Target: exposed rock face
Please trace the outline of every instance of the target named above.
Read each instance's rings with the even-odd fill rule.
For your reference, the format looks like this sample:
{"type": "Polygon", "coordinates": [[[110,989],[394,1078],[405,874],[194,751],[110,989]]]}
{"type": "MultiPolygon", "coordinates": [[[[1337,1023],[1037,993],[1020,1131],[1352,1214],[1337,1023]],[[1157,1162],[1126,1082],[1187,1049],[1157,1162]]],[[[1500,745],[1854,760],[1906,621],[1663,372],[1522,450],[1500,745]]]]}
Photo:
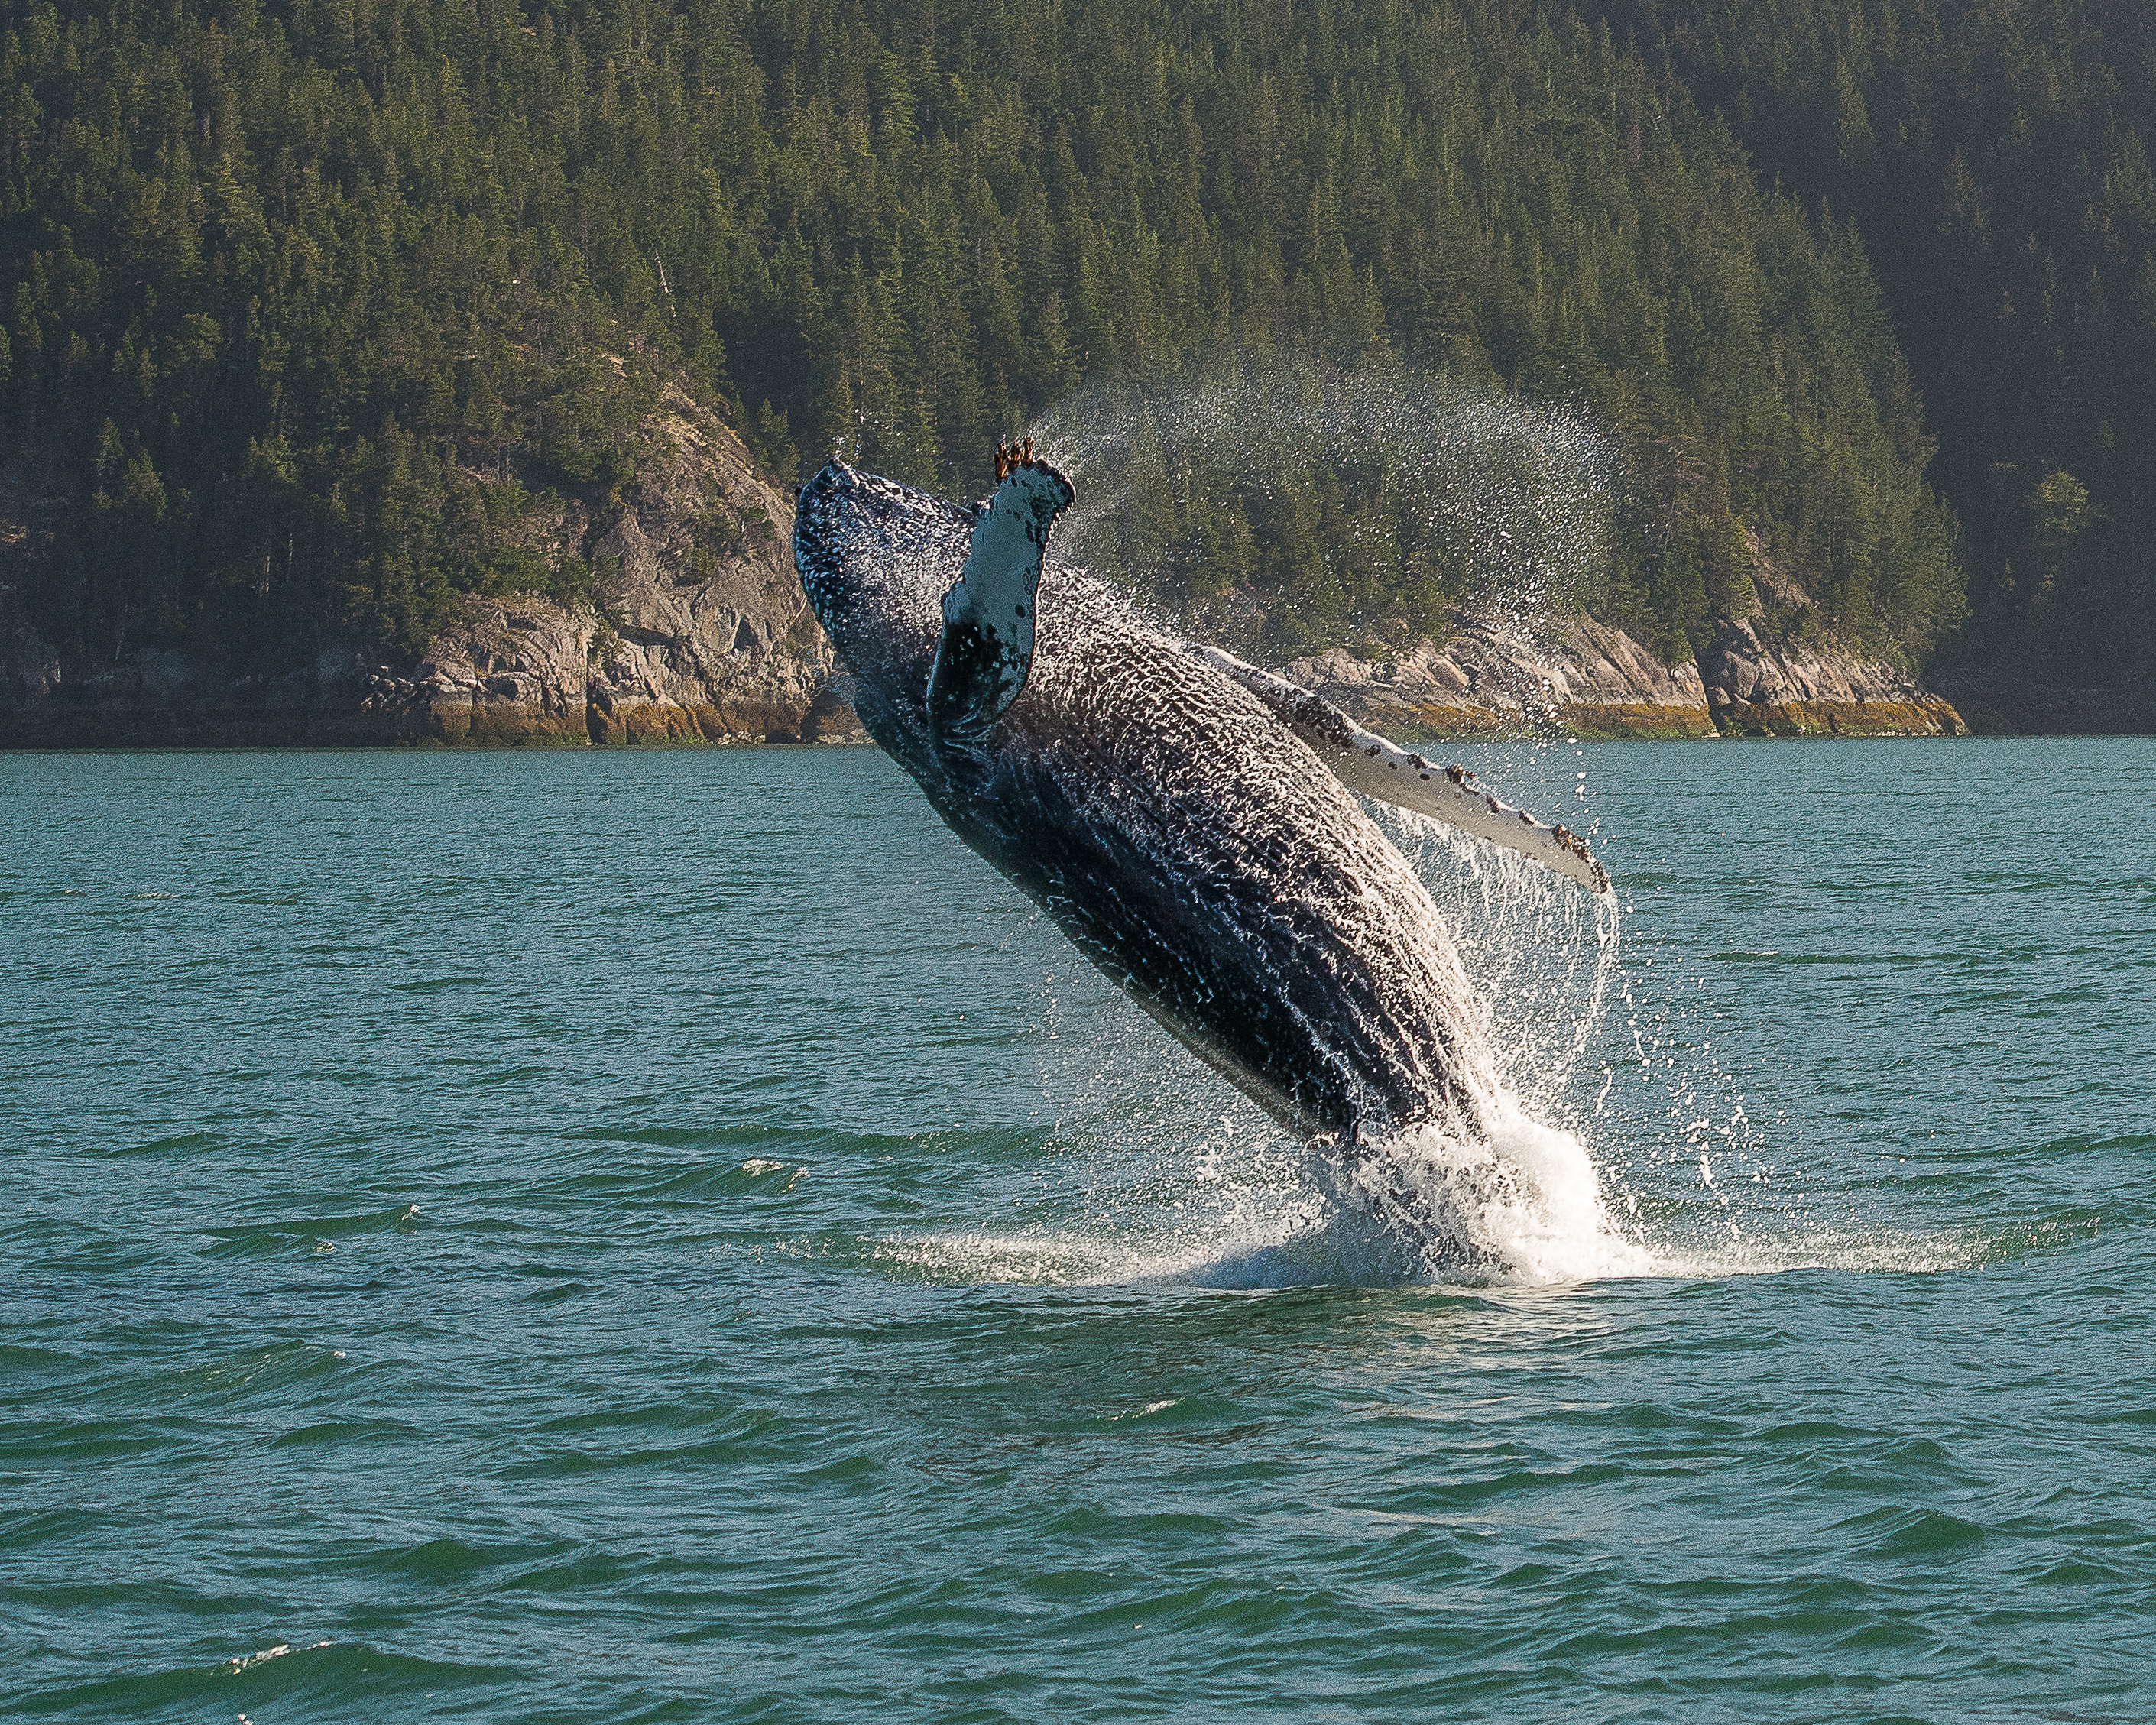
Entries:
{"type": "Polygon", "coordinates": [[[1583,617],[1569,624],[1558,644],[1563,660],[1553,674],[1560,697],[1559,722],[1572,734],[1597,737],[1695,737],[1712,734],[1704,691],[1697,666],[1688,662],[1670,667],[1622,630],[1583,617]]]}
{"type": "Polygon", "coordinates": [[[1883,662],[1766,646],[1747,622],[1727,625],[1698,662],[1668,665],[1620,629],[1578,616],[1542,641],[1486,619],[1455,612],[1451,636],[1442,649],[1426,641],[1395,662],[1372,662],[1337,650],[1294,662],[1288,672],[1378,732],[1411,736],[1472,737],[1523,734],[1553,728],[1585,737],[1675,738],[1736,735],[1958,736],[1968,729],[1951,702],[1883,662]]]}
{"type": "Polygon", "coordinates": [[[1828,656],[1802,649],[1778,649],[1762,643],[1750,622],[1726,624],[1698,662],[1717,728],[1725,734],[1758,736],[1842,735],[1868,736],[1953,736],[1967,734],[1968,727],[1951,702],[1883,661],[1828,656]]]}
{"type": "Polygon", "coordinates": [[[788,740],[860,728],[833,703],[816,705],[834,669],[831,650],[809,610],[789,553],[793,506],[758,480],[738,439],[684,395],[670,391],[654,427],[662,451],[640,471],[636,497],[596,546],[599,604],[608,623],[593,651],[588,722],[593,742],[788,740]]]}
{"type": "MultiPolygon", "coordinates": [[[[403,742],[583,744],[588,739],[586,685],[594,618],[533,596],[518,595],[496,599],[469,601],[460,625],[431,643],[429,655],[407,676],[349,655],[344,666],[320,665],[317,670],[342,674],[342,686],[365,685],[352,723],[373,740],[403,742]]],[[[334,716],[341,704],[332,697],[323,703],[334,716]]],[[[324,678],[325,694],[336,685],[324,678]]]]}
{"type": "Polygon", "coordinates": [[[1442,649],[1425,640],[1399,661],[1372,664],[1339,650],[1295,662],[1287,673],[1333,701],[1373,729],[1401,735],[1476,737],[1522,734],[1555,726],[1571,736],[1697,738],[1717,734],[1698,670],[1691,665],[1668,667],[1621,631],[1582,617],[1573,619],[1547,646],[1487,619],[1455,612],[1450,637],[1442,649]]]}
{"type": "Polygon", "coordinates": [[[12,591],[0,590],[0,746],[153,746],[406,743],[577,745],[642,742],[847,740],[860,735],[857,720],[832,687],[833,654],[806,604],[788,551],[792,506],[760,480],[740,440],[682,392],[670,389],[644,430],[652,451],[619,516],[593,540],[580,505],[570,504],[558,524],[534,523],[555,561],[589,552],[597,608],[570,608],[530,593],[470,598],[413,665],[388,663],[346,643],[330,643],[311,665],[263,670],[167,649],[142,649],[109,665],[67,660],[52,650],[22,617],[12,591]]]}

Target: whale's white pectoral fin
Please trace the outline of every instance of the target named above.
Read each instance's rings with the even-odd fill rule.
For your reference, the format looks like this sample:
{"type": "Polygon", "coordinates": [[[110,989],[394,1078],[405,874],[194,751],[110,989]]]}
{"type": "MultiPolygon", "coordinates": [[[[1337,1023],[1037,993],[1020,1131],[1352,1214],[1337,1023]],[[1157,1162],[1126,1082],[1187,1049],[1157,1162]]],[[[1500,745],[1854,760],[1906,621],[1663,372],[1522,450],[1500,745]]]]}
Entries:
{"type": "Polygon", "coordinates": [[[927,692],[931,733],[940,742],[976,737],[1018,698],[1029,674],[1035,635],[1034,606],[1050,527],[1074,500],[1074,489],[1061,472],[1033,457],[1030,439],[1020,449],[997,450],[998,487],[978,508],[971,542],[959,581],[942,599],[943,629],[927,692]]]}
{"type": "Polygon", "coordinates": [[[1250,665],[1219,649],[1193,644],[1187,650],[1258,697],[1281,721],[1312,747],[1352,790],[1435,819],[1535,860],[1600,893],[1610,891],[1609,878],[1581,839],[1561,824],[1547,825],[1479,788],[1464,768],[1440,767],[1354,724],[1339,708],[1287,680],[1250,665]]]}

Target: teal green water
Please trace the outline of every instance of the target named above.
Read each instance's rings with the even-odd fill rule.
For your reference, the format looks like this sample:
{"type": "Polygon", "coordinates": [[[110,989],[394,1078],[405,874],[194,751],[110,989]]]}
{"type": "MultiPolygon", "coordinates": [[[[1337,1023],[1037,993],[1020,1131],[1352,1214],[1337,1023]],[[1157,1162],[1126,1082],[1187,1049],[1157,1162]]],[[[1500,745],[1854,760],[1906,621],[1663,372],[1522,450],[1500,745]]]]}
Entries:
{"type": "Polygon", "coordinates": [[[1507,789],[1590,816],[1627,905],[1613,932],[1556,890],[1411,834],[1490,998],[1490,1034],[1527,1109],[1585,1153],[1590,1211],[1490,1218],[1508,1273],[1476,1286],[1419,1281],[1333,1211],[1302,1156],[1096,978],[874,752],[0,756],[0,1717],[85,1720],[1823,1720],[2156,1717],[2156,742],[1607,746],[1498,760],[1507,789]]]}

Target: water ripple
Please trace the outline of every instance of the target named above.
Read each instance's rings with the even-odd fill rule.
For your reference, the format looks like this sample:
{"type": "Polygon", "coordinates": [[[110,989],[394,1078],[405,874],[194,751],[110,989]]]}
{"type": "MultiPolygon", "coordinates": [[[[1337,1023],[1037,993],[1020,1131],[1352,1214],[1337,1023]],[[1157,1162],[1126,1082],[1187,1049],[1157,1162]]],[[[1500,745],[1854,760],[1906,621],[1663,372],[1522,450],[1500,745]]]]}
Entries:
{"type": "Polygon", "coordinates": [[[1468,1282],[1437,1281],[1346,1220],[1313,1163],[1105,987],[869,752],[0,757],[15,845],[0,891],[13,1044],[0,1080],[0,1714],[68,1720],[769,1720],[2139,1718],[2156,1708],[2156,1291],[2147,1075],[2156,1069],[2156,888],[2129,834],[2106,829],[2058,856],[2073,801],[2145,802],[2156,747],[2136,742],[1494,749],[1476,762],[1523,796],[1584,780],[1626,903],[1614,933],[1435,841],[1421,855],[1477,977],[1553,1184],[1584,1170],[1599,1223],[1468,1282]],[[1883,787],[1921,850],[1869,823],[1883,787]],[[1745,807],[1743,853],[1711,841],[1745,807]]]}

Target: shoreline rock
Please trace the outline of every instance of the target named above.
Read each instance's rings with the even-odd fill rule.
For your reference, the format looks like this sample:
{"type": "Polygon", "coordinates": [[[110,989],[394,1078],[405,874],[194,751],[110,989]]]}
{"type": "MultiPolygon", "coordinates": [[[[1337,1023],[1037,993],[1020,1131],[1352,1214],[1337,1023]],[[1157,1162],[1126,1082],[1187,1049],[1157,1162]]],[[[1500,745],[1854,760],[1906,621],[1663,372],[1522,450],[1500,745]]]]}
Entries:
{"type": "MultiPolygon", "coordinates": [[[[644,427],[651,450],[619,515],[589,547],[596,606],[572,606],[530,593],[465,596],[451,621],[408,665],[332,640],[306,666],[264,668],[173,648],[145,648],[107,665],[68,660],[53,650],[24,618],[12,588],[0,588],[0,747],[391,746],[538,746],[862,740],[858,719],[832,687],[836,660],[806,603],[786,552],[792,510],[757,474],[747,449],[732,431],[675,388],[644,427]]],[[[556,526],[536,521],[559,557],[578,556],[586,521],[572,503],[556,526]]]]}
{"type": "MultiPolygon", "coordinates": [[[[762,480],[739,437],[679,387],[669,387],[642,428],[647,454],[618,511],[595,531],[586,501],[569,497],[528,522],[528,538],[554,568],[588,565],[593,603],[573,606],[531,593],[465,596],[449,624],[408,665],[331,639],[305,665],[248,664],[208,649],[143,648],[108,664],[62,658],[29,625],[13,584],[45,533],[31,510],[0,581],[0,747],[602,746],[866,742],[832,649],[813,617],[790,563],[791,501],[762,480]]],[[[1590,739],[2066,733],[2156,730],[2156,702],[2117,691],[2035,688],[1994,671],[1957,669],[1928,681],[1882,661],[1822,646],[1776,646],[1750,620],[1727,623],[1696,660],[1670,665],[1623,630],[1583,616],[1532,622],[1456,609],[1442,644],[1423,639],[1390,660],[1331,649],[1294,660],[1285,670],[1375,730],[1405,739],[1560,734],[1590,739]]],[[[1761,574],[1785,619],[1798,615],[1804,595],[1761,574]]]]}
{"type": "MultiPolygon", "coordinates": [[[[641,500],[601,541],[613,572],[597,612],[527,593],[471,598],[416,665],[399,668],[333,644],[301,670],[252,674],[154,648],[96,668],[62,664],[18,623],[0,616],[0,747],[570,747],[865,742],[833,655],[772,546],[705,578],[681,579],[680,536],[664,501],[641,500]]],[[[1668,666],[1620,629],[1575,616],[1543,645],[1515,628],[1461,612],[1442,648],[1425,639],[1394,660],[1366,660],[1336,649],[1292,661],[1285,670],[1375,730],[1399,737],[1477,740],[1555,732],[1590,740],[1673,740],[1732,737],[1964,736],[1972,728],[1948,696],[1884,663],[1770,647],[1747,624],[1727,624],[1698,663],[1668,666]]],[[[2052,728],[2013,722],[2029,710],[1967,675],[1953,687],[1976,691],[1986,732],[2052,728]]],[[[2060,707],[2086,718],[2097,691],[2063,691],[2060,707]]]]}
{"type": "Polygon", "coordinates": [[[1394,661],[1365,660],[1339,649],[1295,661],[1286,670],[1375,731],[1413,737],[1477,739],[1557,732],[1588,740],[1671,740],[1739,736],[1958,736],[1969,729],[1948,699],[1883,661],[1767,646],[1748,623],[1727,624],[1697,662],[1668,665],[1621,629],[1577,615],[1550,634],[1456,610],[1443,647],[1425,640],[1394,661]]]}
{"type": "Polygon", "coordinates": [[[1950,700],[1902,670],[1879,660],[1834,656],[1804,648],[1781,649],[1762,643],[1750,622],[1726,624],[1698,662],[1717,729],[1723,735],[1776,736],[1952,737],[1969,735],[1969,726],[1950,700]]]}
{"type": "Polygon", "coordinates": [[[1423,640],[1396,660],[1372,662],[1339,649],[1293,661],[1286,674],[1327,697],[1373,730],[1419,737],[1494,738],[1556,728],[1582,737],[1695,737],[1715,734],[1697,672],[1692,666],[1666,667],[1622,632],[1581,616],[1569,620],[1554,639],[1542,644],[1515,627],[1456,610],[1445,644],[1423,640]]]}
{"type": "Polygon", "coordinates": [[[593,548],[600,627],[589,654],[586,721],[592,743],[789,742],[859,733],[852,712],[824,696],[837,668],[833,651],[809,609],[788,551],[793,524],[791,503],[760,480],[737,437],[681,392],[670,389],[652,427],[658,453],[641,469],[634,497],[593,548]]]}

